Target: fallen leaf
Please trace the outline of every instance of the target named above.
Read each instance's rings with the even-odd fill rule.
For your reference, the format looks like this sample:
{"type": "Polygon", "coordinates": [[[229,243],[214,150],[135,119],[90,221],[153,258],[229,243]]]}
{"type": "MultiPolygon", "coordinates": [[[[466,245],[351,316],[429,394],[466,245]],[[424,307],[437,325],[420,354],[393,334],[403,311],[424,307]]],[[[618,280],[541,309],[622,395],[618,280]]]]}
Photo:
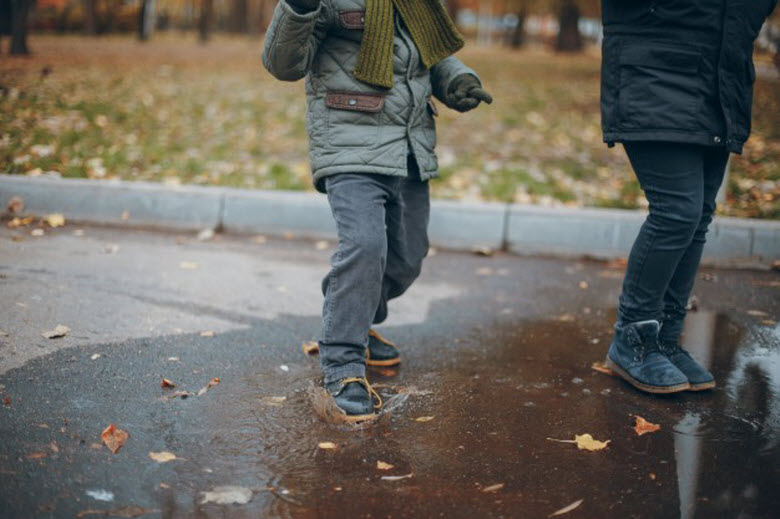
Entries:
{"type": "Polygon", "coordinates": [[[65,225],[65,219],[63,215],[58,213],[54,213],[46,216],[41,220],[53,228],[60,227],[65,225]]]}
{"type": "Polygon", "coordinates": [[[381,480],[388,481],[397,481],[410,478],[413,477],[413,473],[409,473],[409,474],[398,476],[383,476],[382,475],[381,480]]]}
{"type": "Polygon", "coordinates": [[[328,241],[322,240],[321,241],[317,241],[315,244],[315,249],[318,250],[323,250],[328,249],[330,245],[328,241]]]}
{"type": "Polygon", "coordinates": [[[109,502],[114,500],[114,493],[108,490],[100,489],[94,490],[88,490],[84,493],[95,500],[109,502]]]}
{"type": "Polygon", "coordinates": [[[128,435],[126,431],[116,428],[115,424],[111,424],[101,433],[101,438],[104,444],[115,454],[117,453],[119,449],[123,446],[128,437],[128,435]]]}
{"type": "Polygon", "coordinates": [[[11,403],[11,398],[9,397],[4,397],[3,402],[5,407],[10,407],[11,403]]]}
{"type": "Polygon", "coordinates": [[[9,335],[5,330],[0,329],[0,337],[5,337],[9,335]]]}
{"type": "Polygon", "coordinates": [[[499,483],[497,484],[491,485],[482,489],[482,492],[488,493],[493,492],[495,492],[504,488],[505,484],[503,483],[499,483]]]}
{"type": "Polygon", "coordinates": [[[206,331],[201,331],[200,334],[201,337],[213,337],[217,334],[212,330],[204,330],[206,331]]]}
{"type": "Polygon", "coordinates": [[[428,422],[434,419],[436,417],[434,416],[423,416],[412,419],[416,422],[428,422]]]}
{"type": "Polygon", "coordinates": [[[476,269],[475,274],[481,276],[489,276],[493,275],[494,272],[492,268],[488,267],[481,267],[476,269]]]}
{"type": "Polygon", "coordinates": [[[377,469],[380,470],[389,470],[395,467],[394,466],[394,465],[381,461],[377,460],[377,469]]]}
{"type": "Polygon", "coordinates": [[[35,217],[30,216],[23,218],[15,217],[8,222],[7,225],[8,228],[16,228],[29,225],[34,221],[35,217]]]}
{"type": "Polygon", "coordinates": [[[120,217],[122,221],[127,221],[130,217],[131,216],[129,211],[125,210],[121,213],[121,215],[120,217]]]}
{"type": "Polygon", "coordinates": [[[581,290],[586,290],[590,287],[589,286],[588,282],[583,280],[578,283],[578,288],[581,290]]]}
{"type": "Polygon", "coordinates": [[[219,384],[220,380],[218,377],[214,377],[207,383],[208,384],[198,391],[197,396],[201,396],[207,392],[210,389],[215,386],[219,384]]]}
{"type": "Polygon", "coordinates": [[[337,449],[337,445],[336,444],[332,442],[327,441],[325,442],[321,442],[317,445],[319,449],[328,450],[333,450],[337,449]]]}
{"type": "Polygon", "coordinates": [[[60,450],[58,444],[55,442],[57,441],[52,441],[51,443],[50,441],[49,447],[52,451],[54,454],[59,453],[60,450]]]}
{"type": "Polygon", "coordinates": [[[605,362],[601,361],[597,361],[592,364],[591,367],[593,370],[609,375],[614,375],[614,372],[608,367],[607,366],[605,362]]]}
{"type": "Polygon", "coordinates": [[[777,321],[776,321],[769,319],[765,319],[761,321],[760,324],[764,326],[768,326],[772,327],[776,325],[777,325],[777,321]]]}
{"type": "Polygon", "coordinates": [[[35,229],[34,229],[30,232],[31,236],[39,237],[45,235],[45,231],[43,229],[37,228],[35,229]]]}
{"type": "Polygon", "coordinates": [[[572,511],[577,508],[582,504],[583,500],[584,499],[580,499],[564,507],[549,515],[548,517],[552,517],[562,515],[572,511]]]}
{"type": "Polygon", "coordinates": [[[169,380],[170,379],[163,378],[161,383],[161,387],[165,389],[166,388],[172,388],[176,387],[176,384],[169,380]]]}
{"type": "Polygon", "coordinates": [[[747,311],[747,314],[756,317],[768,317],[769,314],[763,311],[759,310],[752,309],[747,311]]]}
{"type": "Polygon", "coordinates": [[[46,331],[42,333],[43,338],[51,339],[63,337],[69,333],[70,328],[64,325],[58,324],[54,330],[46,331]]]}
{"type": "Polygon", "coordinates": [[[145,508],[137,506],[126,506],[117,509],[109,510],[104,510],[90,509],[79,512],[75,517],[80,519],[86,517],[94,515],[108,517],[133,518],[139,517],[153,513],[158,512],[158,510],[145,508]]]}
{"type": "Polygon", "coordinates": [[[214,230],[210,228],[205,228],[198,233],[197,238],[198,241],[207,241],[213,238],[215,234],[214,230]]]}
{"type": "Polygon", "coordinates": [[[302,347],[304,354],[309,355],[315,355],[319,353],[319,345],[317,341],[307,341],[302,343],[302,347]]]}
{"type": "Polygon", "coordinates": [[[286,240],[291,240],[295,239],[295,234],[291,232],[286,232],[283,234],[283,238],[286,240]]]}
{"type": "Polygon", "coordinates": [[[7,212],[11,214],[18,214],[24,212],[24,200],[18,196],[13,196],[8,202],[6,208],[7,212]]]}
{"type": "Polygon", "coordinates": [[[163,451],[161,452],[149,452],[149,457],[155,461],[159,463],[165,463],[174,460],[179,459],[176,455],[170,452],[163,451]]]}
{"type": "Polygon", "coordinates": [[[489,257],[493,255],[495,251],[491,248],[486,246],[479,246],[481,247],[476,247],[472,249],[472,253],[476,255],[481,256],[489,257]]]}
{"type": "Polygon", "coordinates": [[[251,489],[244,487],[228,485],[229,486],[222,486],[214,487],[211,491],[201,492],[201,499],[200,504],[210,503],[221,504],[246,504],[251,500],[253,494],[251,489]]]}
{"type": "Polygon", "coordinates": [[[640,436],[649,433],[655,432],[661,429],[661,426],[647,421],[642,417],[638,415],[632,415],[636,420],[634,428],[635,432],[640,436]]]}
{"type": "Polygon", "coordinates": [[[198,263],[194,262],[187,261],[183,261],[179,263],[179,267],[182,269],[186,269],[193,270],[198,268],[198,263]]]}
{"type": "Polygon", "coordinates": [[[281,370],[285,372],[289,372],[290,369],[289,366],[285,365],[281,365],[279,366],[280,370],[281,370]]]}
{"type": "Polygon", "coordinates": [[[97,353],[94,353],[90,358],[91,360],[95,360],[101,357],[101,354],[97,353]]]}
{"type": "Polygon", "coordinates": [[[264,397],[260,399],[263,404],[271,406],[280,406],[286,401],[286,397],[282,396],[267,396],[269,397],[264,397]]]}
{"type": "Polygon", "coordinates": [[[575,440],[562,440],[550,438],[547,438],[548,440],[562,443],[573,443],[577,445],[578,449],[584,450],[595,451],[601,450],[607,447],[611,440],[601,441],[596,440],[589,434],[584,434],[582,435],[575,435],[575,440]]]}
{"type": "Polygon", "coordinates": [[[262,235],[258,235],[252,239],[253,242],[257,244],[264,244],[267,242],[267,238],[266,237],[262,235]]]}
{"type": "Polygon", "coordinates": [[[25,456],[28,459],[40,459],[45,458],[49,455],[45,452],[43,451],[40,451],[36,452],[30,453],[25,456]]]}

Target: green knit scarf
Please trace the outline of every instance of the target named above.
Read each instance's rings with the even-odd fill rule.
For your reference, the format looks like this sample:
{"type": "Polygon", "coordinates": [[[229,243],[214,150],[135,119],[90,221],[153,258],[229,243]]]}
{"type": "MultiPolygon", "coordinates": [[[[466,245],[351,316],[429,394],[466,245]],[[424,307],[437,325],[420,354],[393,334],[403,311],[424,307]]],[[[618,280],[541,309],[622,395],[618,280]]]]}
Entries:
{"type": "Polygon", "coordinates": [[[464,46],[464,41],[445,10],[440,0],[367,0],[363,36],[354,75],[358,80],[373,85],[388,88],[393,87],[393,66],[394,8],[398,11],[420,53],[423,64],[429,68],[439,61],[451,55],[464,46]]]}

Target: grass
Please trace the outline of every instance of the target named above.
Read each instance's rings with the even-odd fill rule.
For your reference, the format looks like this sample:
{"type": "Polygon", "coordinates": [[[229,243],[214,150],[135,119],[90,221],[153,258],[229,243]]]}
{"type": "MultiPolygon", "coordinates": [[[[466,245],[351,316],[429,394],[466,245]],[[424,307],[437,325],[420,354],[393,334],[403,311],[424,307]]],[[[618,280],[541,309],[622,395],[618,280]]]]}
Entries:
{"type": "MultiPolygon", "coordinates": [[[[52,171],[67,177],[106,178],[272,189],[312,190],[307,153],[303,83],[283,83],[272,78],[260,65],[261,40],[219,37],[203,47],[190,37],[160,35],[144,45],[128,37],[87,38],[75,36],[32,35],[30,42],[34,54],[27,58],[0,56],[0,171],[19,175],[52,171]]],[[[564,205],[636,208],[644,199],[621,148],[608,149],[601,141],[599,105],[599,55],[594,51],[574,56],[561,56],[540,50],[515,51],[469,45],[459,56],[478,71],[486,88],[495,96],[495,103],[463,115],[440,107],[438,149],[441,178],[432,184],[433,196],[444,198],[564,205]]],[[[760,77],[755,86],[753,134],[742,156],[733,157],[726,201],[720,213],[757,218],[780,218],[780,81],[760,77]]]]}

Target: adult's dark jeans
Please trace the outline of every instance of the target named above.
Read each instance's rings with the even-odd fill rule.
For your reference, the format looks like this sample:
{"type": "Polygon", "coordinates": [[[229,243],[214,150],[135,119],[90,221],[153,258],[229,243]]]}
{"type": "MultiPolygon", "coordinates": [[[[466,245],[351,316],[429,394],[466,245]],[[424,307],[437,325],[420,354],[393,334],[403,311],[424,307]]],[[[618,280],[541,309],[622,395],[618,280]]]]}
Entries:
{"type": "Polygon", "coordinates": [[[623,143],[628,157],[649,203],[649,214],[634,243],[629,257],[621,295],[619,299],[618,326],[646,320],[657,320],[662,323],[661,340],[668,343],[676,343],[680,335],[688,301],[696,276],[706,238],[707,231],[716,207],[716,196],[723,179],[729,152],[724,148],[680,143],[643,141],[623,143]]]}
{"type": "Polygon", "coordinates": [[[428,251],[429,191],[427,181],[421,181],[413,158],[410,158],[408,178],[373,174],[337,174],[325,179],[327,194],[338,229],[339,245],[331,260],[332,268],[323,281],[324,304],[322,336],[320,340],[320,361],[326,384],[347,377],[365,377],[366,351],[370,326],[386,320],[388,300],[402,295],[420,274],[422,262],[428,251]]]}

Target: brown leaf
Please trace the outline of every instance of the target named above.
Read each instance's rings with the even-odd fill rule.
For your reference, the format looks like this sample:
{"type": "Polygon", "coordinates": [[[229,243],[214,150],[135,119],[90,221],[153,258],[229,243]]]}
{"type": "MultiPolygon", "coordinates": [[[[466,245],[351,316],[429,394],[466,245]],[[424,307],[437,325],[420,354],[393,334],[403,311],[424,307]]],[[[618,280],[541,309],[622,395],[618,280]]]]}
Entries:
{"type": "Polygon", "coordinates": [[[389,470],[395,467],[394,466],[394,465],[381,461],[377,460],[377,469],[380,470],[389,470]]]}
{"type": "Polygon", "coordinates": [[[634,428],[635,432],[640,436],[649,433],[655,432],[661,429],[661,426],[647,421],[642,417],[638,415],[632,415],[636,420],[634,428]]]}
{"type": "Polygon", "coordinates": [[[172,388],[176,387],[176,384],[169,380],[170,379],[163,378],[161,383],[161,387],[164,389],[172,388]]]}
{"type": "Polygon", "coordinates": [[[101,433],[101,438],[104,444],[115,454],[117,453],[119,449],[123,446],[128,437],[128,435],[126,431],[116,428],[115,424],[111,424],[101,433]]]}
{"type": "Polygon", "coordinates": [[[215,386],[219,384],[220,380],[218,377],[213,377],[207,384],[207,385],[202,388],[198,391],[197,396],[201,396],[207,392],[210,389],[215,386]]]}
{"type": "Polygon", "coordinates": [[[584,499],[580,499],[564,507],[549,515],[548,517],[552,517],[562,515],[567,513],[579,507],[582,503],[584,499]]]}
{"type": "Polygon", "coordinates": [[[6,208],[7,212],[11,214],[18,214],[23,212],[25,204],[23,199],[18,196],[13,196],[8,202],[6,208]]]}
{"type": "Polygon", "coordinates": [[[317,341],[307,341],[302,343],[302,349],[305,355],[315,355],[319,353],[319,345],[317,341]]]}
{"type": "Polygon", "coordinates": [[[64,325],[58,324],[54,330],[46,331],[41,334],[44,338],[53,339],[63,337],[70,332],[70,328],[64,325]]]}
{"type": "Polygon", "coordinates": [[[28,459],[40,459],[45,458],[49,455],[44,451],[40,451],[36,452],[30,453],[25,456],[28,459]]]}
{"type": "Polygon", "coordinates": [[[11,403],[12,401],[10,397],[4,397],[3,402],[4,406],[9,407],[11,406],[11,403]]]}
{"type": "Polygon", "coordinates": [[[581,290],[587,290],[589,287],[589,285],[587,281],[583,280],[578,283],[578,288],[581,290]]]}
{"type": "Polygon", "coordinates": [[[601,361],[597,361],[592,364],[591,367],[593,370],[609,375],[614,375],[614,372],[608,367],[607,366],[605,362],[601,361]]]}

